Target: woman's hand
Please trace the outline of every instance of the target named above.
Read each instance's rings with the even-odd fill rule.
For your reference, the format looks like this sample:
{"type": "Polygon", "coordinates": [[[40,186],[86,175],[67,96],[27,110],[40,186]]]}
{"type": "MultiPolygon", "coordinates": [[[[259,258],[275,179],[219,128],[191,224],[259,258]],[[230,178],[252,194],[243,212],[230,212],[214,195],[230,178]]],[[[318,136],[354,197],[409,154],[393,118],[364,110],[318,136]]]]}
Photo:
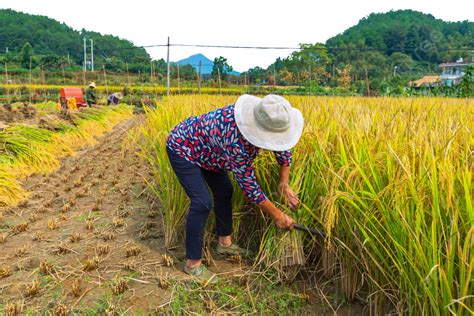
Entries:
{"type": "Polygon", "coordinates": [[[287,183],[280,183],[277,188],[278,194],[283,197],[285,203],[290,207],[294,209],[298,206],[300,202],[298,197],[289,186],[287,183]]]}
{"type": "Polygon", "coordinates": [[[259,205],[259,208],[266,213],[271,216],[271,217],[274,221],[277,227],[281,229],[285,229],[289,230],[293,229],[295,222],[294,220],[279,209],[269,200],[267,199],[266,201],[259,205]]]}
{"type": "Polygon", "coordinates": [[[283,229],[289,230],[293,229],[295,222],[292,218],[285,214],[286,213],[280,212],[282,213],[278,216],[274,218],[275,223],[278,228],[283,229]]]}

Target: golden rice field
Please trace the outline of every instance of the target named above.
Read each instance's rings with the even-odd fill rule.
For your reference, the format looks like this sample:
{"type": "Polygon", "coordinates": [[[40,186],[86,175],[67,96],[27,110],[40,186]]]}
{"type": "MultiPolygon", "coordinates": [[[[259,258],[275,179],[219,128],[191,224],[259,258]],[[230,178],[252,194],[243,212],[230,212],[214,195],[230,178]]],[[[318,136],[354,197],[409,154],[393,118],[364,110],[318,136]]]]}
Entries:
{"type": "Polygon", "coordinates": [[[30,124],[15,123],[0,131],[0,206],[14,205],[23,200],[27,197],[27,192],[22,188],[21,179],[33,173],[48,173],[59,168],[61,158],[73,154],[75,149],[96,143],[98,136],[110,130],[119,122],[133,116],[132,108],[127,106],[113,107],[106,107],[70,113],[66,119],[56,115],[58,113],[56,103],[51,102],[34,105],[38,111],[48,117],[48,128],[30,124]]]}
{"type": "MultiPolygon", "coordinates": [[[[83,85],[72,85],[68,86],[62,85],[38,84],[0,84],[0,90],[5,95],[19,95],[22,93],[22,89],[39,94],[43,91],[54,91],[59,92],[60,88],[73,87],[83,88],[83,85]]],[[[130,94],[138,93],[142,94],[143,93],[163,95],[167,93],[167,86],[146,86],[110,85],[104,86],[99,84],[96,88],[98,92],[102,93],[114,91],[123,91],[124,88],[128,89],[130,94]]],[[[217,94],[223,91],[228,94],[237,94],[244,93],[247,87],[243,86],[227,87],[220,89],[217,87],[201,87],[201,93],[217,94]]],[[[198,87],[186,86],[181,86],[179,87],[170,87],[170,93],[174,94],[183,93],[198,93],[198,87]]],[[[265,89],[263,87],[259,90],[270,90],[272,87],[265,89]]]]}
{"type": "MultiPolygon", "coordinates": [[[[235,232],[245,236],[239,240],[259,251],[254,264],[273,277],[293,278],[306,261],[305,269],[313,267],[313,273],[322,273],[326,278],[337,280],[347,300],[358,299],[365,301],[374,315],[389,313],[412,315],[471,315],[474,311],[474,284],[473,280],[474,246],[473,174],[474,170],[474,99],[418,98],[306,97],[291,96],[288,101],[303,112],[305,123],[304,135],[294,150],[291,184],[302,200],[302,206],[295,212],[287,210],[298,222],[324,230],[328,236],[323,244],[297,232],[282,233],[256,210],[253,220],[245,220],[251,214],[242,195],[236,190],[234,208],[237,223],[235,232]]],[[[149,182],[161,203],[165,224],[165,239],[168,247],[174,246],[183,234],[183,224],[188,202],[168,163],[165,148],[166,135],[181,120],[235,102],[236,96],[170,96],[157,103],[156,108],[148,110],[143,131],[146,140],[144,156],[153,168],[156,179],[149,182]]],[[[275,192],[278,170],[277,165],[270,154],[262,153],[254,164],[261,185],[267,194],[275,192]]]]}

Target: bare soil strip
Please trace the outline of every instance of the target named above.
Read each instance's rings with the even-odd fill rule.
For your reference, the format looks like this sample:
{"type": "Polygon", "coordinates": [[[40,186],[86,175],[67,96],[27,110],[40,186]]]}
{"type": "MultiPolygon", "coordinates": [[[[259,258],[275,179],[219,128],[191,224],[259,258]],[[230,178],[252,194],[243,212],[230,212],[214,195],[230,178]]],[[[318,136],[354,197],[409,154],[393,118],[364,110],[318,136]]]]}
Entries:
{"type": "Polygon", "coordinates": [[[25,188],[31,192],[30,199],[18,206],[0,210],[2,215],[0,232],[2,240],[0,262],[0,304],[19,302],[23,310],[36,312],[52,310],[62,304],[69,310],[86,311],[99,305],[105,306],[114,304],[113,293],[120,294],[120,306],[130,306],[135,310],[146,310],[164,303],[170,298],[170,293],[157,286],[159,279],[173,274],[182,275],[162,257],[163,252],[158,215],[146,197],[147,188],[143,179],[147,171],[146,165],[135,153],[122,150],[121,143],[138,119],[123,122],[101,138],[96,146],[82,150],[72,157],[66,158],[58,171],[48,175],[34,175],[25,180],[25,188]]]}

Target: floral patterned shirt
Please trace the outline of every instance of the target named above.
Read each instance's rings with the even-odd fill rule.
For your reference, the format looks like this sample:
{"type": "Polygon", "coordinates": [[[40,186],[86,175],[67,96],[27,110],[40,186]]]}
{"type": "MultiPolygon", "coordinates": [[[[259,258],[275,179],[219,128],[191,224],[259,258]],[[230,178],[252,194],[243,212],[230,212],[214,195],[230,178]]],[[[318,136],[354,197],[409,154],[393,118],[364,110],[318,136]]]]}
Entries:
{"type": "MultiPolygon", "coordinates": [[[[261,149],[249,143],[242,135],[237,126],[234,115],[234,105],[229,105],[199,116],[193,116],[183,121],[172,129],[166,143],[168,148],[177,155],[204,169],[212,171],[232,171],[238,184],[249,201],[258,204],[264,203],[267,199],[257,182],[255,173],[252,167],[252,163],[261,149]]],[[[293,154],[289,151],[273,152],[280,166],[290,166],[293,154]]]]}

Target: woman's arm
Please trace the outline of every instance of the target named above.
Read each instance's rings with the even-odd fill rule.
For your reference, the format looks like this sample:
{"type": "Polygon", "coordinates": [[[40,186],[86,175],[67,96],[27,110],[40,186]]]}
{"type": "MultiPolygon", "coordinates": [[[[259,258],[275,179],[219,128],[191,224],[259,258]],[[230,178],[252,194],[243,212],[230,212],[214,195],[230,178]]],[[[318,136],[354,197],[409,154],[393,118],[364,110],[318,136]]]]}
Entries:
{"type": "Polygon", "coordinates": [[[286,204],[292,208],[296,208],[300,203],[298,198],[296,194],[292,190],[289,185],[289,179],[290,167],[292,160],[292,154],[291,150],[286,150],[288,151],[273,152],[280,167],[279,174],[280,180],[277,189],[277,191],[284,200],[286,204]]]}
{"type": "Polygon", "coordinates": [[[265,196],[256,180],[255,174],[251,166],[241,165],[240,169],[237,167],[233,169],[234,176],[238,184],[241,188],[244,194],[250,201],[258,206],[261,210],[267,214],[274,220],[277,227],[281,229],[292,229],[294,224],[294,220],[279,209],[265,196]]]}
{"type": "Polygon", "coordinates": [[[257,205],[262,211],[266,213],[274,220],[277,227],[281,229],[292,229],[294,224],[294,220],[279,209],[268,199],[262,191],[257,181],[255,173],[249,161],[246,157],[235,155],[229,155],[228,157],[231,168],[235,178],[238,184],[249,201],[257,205]]]}
{"type": "Polygon", "coordinates": [[[267,199],[266,201],[258,205],[258,206],[261,210],[269,215],[274,221],[277,227],[281,229],[285,229],[292,230],[295,223],[293,219],[277,208],[271,201],[267,199]]]}

